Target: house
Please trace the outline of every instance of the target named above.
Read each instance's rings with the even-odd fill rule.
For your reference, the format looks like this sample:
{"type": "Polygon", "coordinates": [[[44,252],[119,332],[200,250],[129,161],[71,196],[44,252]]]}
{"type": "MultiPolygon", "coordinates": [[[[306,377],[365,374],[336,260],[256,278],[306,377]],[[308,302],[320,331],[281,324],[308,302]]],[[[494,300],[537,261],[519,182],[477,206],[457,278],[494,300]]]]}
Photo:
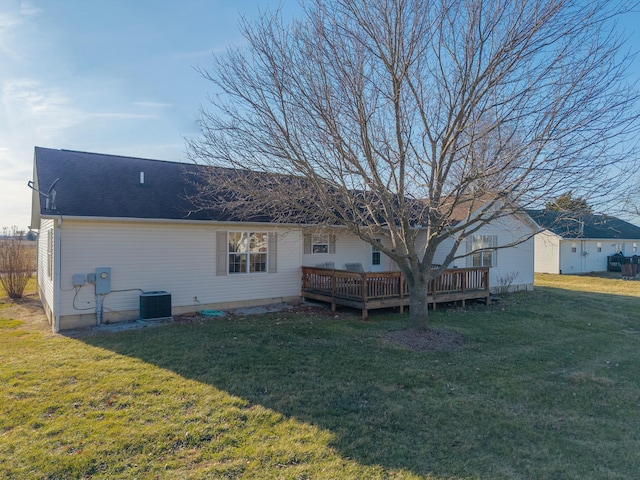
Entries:
{"type": "Polygon", "coordinates": [[[535,272],[562,274],[574,274],[603,271],[607,271],[607,257],[621,252],[627,256],[640,255],[640,228],[621,219],[599,214],[575,215],[559,212],[543,210],[530,210],[529,215],[543,230],[535,236],[535,272]]]}
{"type": "MultiPolygon", "coordinates": [[[[173,315],[205,309],[224,309],[289,301],[299,301],[301,292],[301,266],[319,266],[341,269],[356,267],[366,271],[397,270],[397,266],[376,248],[339,228],[319,229],[315,226],[275,223],[265,214],[248,220],[235,217],[221,205],[207,210],[195,210],[187,198],[196,189],[190,179],[202,167],[190,164],[36,147],[34,157],[32,213],[32,227],[38,230],[38,290],[53,331],[144,317],[143,308],[167,310],[173,315]]],[[[512,289],[530,289],[533,283],[533,244],[531,240],[503,250],[493,250],[531,232],[534,224],[524,215],[505,219],[483,228],[464,249],[483,247],[489,249],[457,261],[450,267],[480,266],[491,267],[492,287],[503,287],[507,278],[512,289]]]]}

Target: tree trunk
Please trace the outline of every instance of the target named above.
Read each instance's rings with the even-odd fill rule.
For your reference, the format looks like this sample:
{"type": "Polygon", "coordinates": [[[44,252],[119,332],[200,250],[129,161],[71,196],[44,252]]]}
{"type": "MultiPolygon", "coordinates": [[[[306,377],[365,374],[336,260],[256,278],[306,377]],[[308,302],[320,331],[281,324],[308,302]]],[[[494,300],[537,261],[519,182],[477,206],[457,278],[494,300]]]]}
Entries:
{"type": "Polygon", "coordinates": [[[428,305],[427,298],[429,281],[425,275],[416,275],[413,284],[409,284],[410,306],[410,318],[415,329],[420,330],[426,330],[428,327],[428,305]]]}

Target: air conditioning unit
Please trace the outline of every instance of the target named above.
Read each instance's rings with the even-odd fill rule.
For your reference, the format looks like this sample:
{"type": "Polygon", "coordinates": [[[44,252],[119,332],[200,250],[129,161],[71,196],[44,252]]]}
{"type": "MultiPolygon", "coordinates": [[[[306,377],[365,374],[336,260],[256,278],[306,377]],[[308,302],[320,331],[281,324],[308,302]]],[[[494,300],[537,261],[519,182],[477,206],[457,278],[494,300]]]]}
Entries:
{"type": "Polygon", "coordinates": [[[140,319],[151,319],[172,317],[171,295],[167,292],[163,291],[153,291],[151,292],[146,292],[140,295],[140,319]]]}

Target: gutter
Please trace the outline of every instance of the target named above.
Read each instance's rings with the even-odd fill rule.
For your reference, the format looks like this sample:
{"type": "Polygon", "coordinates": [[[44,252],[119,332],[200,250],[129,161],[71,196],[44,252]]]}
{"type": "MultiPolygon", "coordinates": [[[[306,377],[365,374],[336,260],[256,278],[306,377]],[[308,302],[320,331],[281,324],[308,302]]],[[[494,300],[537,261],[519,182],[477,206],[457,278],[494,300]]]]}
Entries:
{"type": "MultiPolygon", "coordinates": [[[[291,227],[300,227],[300,224],[290,223],[253,222],[247,221],[228,221],[206,220],[172,219],[145,218],[133,217],[112,217],[90,216],[76,216],[64,215],[64,219],[70,221],[78,221],[122,223],[138,223],[161,224],[178,224],[201,225],[205,226],[210,225],[224,225],[235,224],[240,225],[271,226],[276,227],[280,226],[291,227]]],[[[48,219],[62,219],[63,215],[42,215],[41,218],[48,219]]]]}
{"type": "MultiPolygon", "coordinates": [[[[229,220],[202,220],[180,219],[147,218],[133,217],[114,217],[92,216],[79,216],[63,215],[58,214],[56,215],[42,215],[41,218],[48,219],[64,219],[70,221],[100,222],[123,223],[173,224],[201,225],[202,226],[236,225],[241,226],[257,226],[261,227],[268,226],[273,227],[304,228],[321,226],[322,227],[341,230],[349,228],[344,225],[300,224],[302,223],[282,223],[229,220]]],[[[411,228],[418,231],[426,231],[427,227],[420,225],[415,225],[411,228]]]]}

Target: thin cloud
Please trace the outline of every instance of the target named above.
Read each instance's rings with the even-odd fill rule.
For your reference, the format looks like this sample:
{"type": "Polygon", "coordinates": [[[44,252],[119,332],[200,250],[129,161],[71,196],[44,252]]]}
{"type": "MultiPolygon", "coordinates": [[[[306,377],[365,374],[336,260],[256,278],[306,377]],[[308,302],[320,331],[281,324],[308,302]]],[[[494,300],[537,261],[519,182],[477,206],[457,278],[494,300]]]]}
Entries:
{"type": "Polygon", "coordinates": [[[43,140],[49,140],[55,137],[62,131],[82,121],[82,113],[78,108],[74,107],[70,97],[62,90],[54,87],[48,87],[36,80],[30,79],[11,79],[4,82],[1,92],[1,99],[4,106],[9,132],[16,132],[30,131],[43,140]]]}
{"type": "Polygon", "coordinates": [[[10,9],[4,5],[0,6],[0,52],[15,60],[19,60],[22,58],[19,52],[22,45],[16,41],[16,36],[19,32],[20,27],[24,25],[25,21],[41,13],[43,10],[37,7],[32,2],[21,2],[10,9]]]}
{"type": "Polygon", "coordinates": [[[0,53],[4,54],[13,59],[19,59],[20,57],[14,45],[14,32],[21,22],[20,16],[9,12],[0,12],[0,53]]]}
{"type": "Polygon", "coordinates": [[[133,105],[138,107],[147,108],[174,108],[175,106],[174,104],[168,103],[157,102],[139,101],[135,101],[137,102],[133,102],[133,105]]]}
{"type": "Polygon", "coordinates": [[[159,118],[155,115],[147,114],[139,114],[123,112],[92,112],[83,114],[83,118],[96,118],[119,119],[154,119],[159,118]]]}
{"type": "Polygon", "coordinates": [[[196,50],[194,51],[178,52],[173,55],[175,59],[193,59],[209,57],[213,55],[221,54],[226,52],[230,46],[234,46],[241,47],[247,44],[247,41],[243,39],[237,42],[233,42],[220,46],[215,47],[208,49],[196,50]]]}
{"type": "Polygon", "coordinates": [[[27,1],[21,1],[20,6],[20,14],[26,17],[33,16],[42,13],[43,9],[40,8],[31,2],[27,1]]]}

